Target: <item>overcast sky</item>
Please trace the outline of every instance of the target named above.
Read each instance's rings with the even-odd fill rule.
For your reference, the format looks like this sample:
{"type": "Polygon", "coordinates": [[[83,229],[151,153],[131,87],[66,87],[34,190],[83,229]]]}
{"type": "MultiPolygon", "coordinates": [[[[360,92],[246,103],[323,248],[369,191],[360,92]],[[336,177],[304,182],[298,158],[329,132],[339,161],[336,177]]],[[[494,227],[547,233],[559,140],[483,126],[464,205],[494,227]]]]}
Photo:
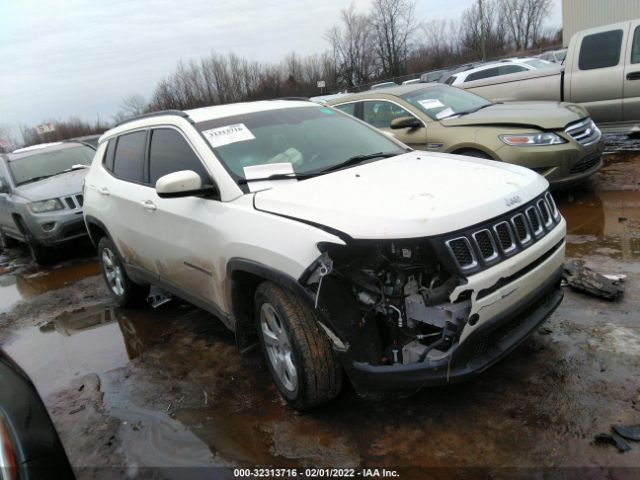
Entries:
{"type": "MultiPolygon", "coordinates": [[[[349,6],[350,0],[53,0],[47,2],[31,0],[0,0],[0,124],[36,124],[45,119],[65,119],[74,114],[92,122],[98,117],[110,121],[124,96],[138,92],[148,100],[157,81],[172,71],[179,59],[197,59],[213,51],[224,53],[232,52],[253,60],[276,62],[292,51],[303,55],[321,52],[328,48],[323,36],[330,26],[337,23],[340,10],[349,6]]],[[[416,0],[417,20],[457,18],[474,0],[416,0]]],[[[559,27],[561,23],[560,0],[554,0],[554,11],[546,23],[559,27]]],[[[356,0],[358,10],[367,10],[371,0],[356,0]]]]}

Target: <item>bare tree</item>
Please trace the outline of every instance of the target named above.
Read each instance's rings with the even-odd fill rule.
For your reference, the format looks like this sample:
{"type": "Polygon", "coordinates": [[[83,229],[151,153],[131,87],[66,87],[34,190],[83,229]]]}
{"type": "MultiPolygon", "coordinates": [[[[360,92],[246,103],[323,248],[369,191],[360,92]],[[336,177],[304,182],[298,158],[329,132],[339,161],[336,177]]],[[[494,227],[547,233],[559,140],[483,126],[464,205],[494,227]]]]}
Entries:
{"type": "Polygon", "coordinates": [[[18,141],[14,133],[14,129],[12,125],[6,124],[0,124],[0,153],[7,153],[12,151],[18,147],[18,141]]]}
{"type": "Polygon", "coordinates": [[[462,50],[461,53],[465,60],[475,60],[481,56],[482,35],[484,30],[484,38],[487,57],[495,57],[504,53],[508,44],[506,39],[507,35],[507,26],[504,13],[498,0],[483,0],[483,13],[481,16],[478,3],[475,3],[463,12],[459,32],[459,43],[462,50]]]}
{"type": "Polygon", "coordinates": [[[373,11],[371,19],[375,34],[375,49],[380,65],[382,73],[385,78],[391,78],[405,74],[411,39],[415,32],[417,25],[414,17],[415,5],[412,0],[373,0],[373,11]]]}
{"type": "Polygon", "coordinates": [[[550,11],[552,0],[500,0],[500,9],[505,20],[511,41],[516,50],[523,50],[534,47],[538,43],[541,32],[542,23],[545,17],[550,11]]]}
{"type": "Polygon", "coordinates": [[[354,88],[361,84],[368,82],[373,75],[375,70],[374,50],[372,25],[367,15],[359,14],[355,11],[355,6],[352,2],[350,7],[341,11],[341,27],[335,26],[326,33],[325,37],[330,43],[335,61],[335,70],[340,80],[349,88],[354,88]]]}
{"type": "Polygon", "coordinates": [[[140,94],[132,94],[126,96],[122,98],[120,105],[120,110],[125,117],[132,117],[140,115],[144,113],[147,107],[147,103],[144,97],[140,94]]]}

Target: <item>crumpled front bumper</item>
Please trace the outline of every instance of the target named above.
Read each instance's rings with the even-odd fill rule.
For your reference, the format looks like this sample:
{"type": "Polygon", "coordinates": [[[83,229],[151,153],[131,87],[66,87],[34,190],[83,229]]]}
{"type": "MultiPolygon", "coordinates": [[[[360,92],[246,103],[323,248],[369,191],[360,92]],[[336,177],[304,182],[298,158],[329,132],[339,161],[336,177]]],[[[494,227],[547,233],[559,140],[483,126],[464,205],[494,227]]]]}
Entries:
{"type": "Polygon", "coordinates": [[[529,336],[552,314],[562,301],[563,293],[560,285],[562,274],[562,265],[543,281],[529,291],[524,299],[512,305],[475,329],[464,341],[454,347],[451,354],[439,360],[429,360],[418,363],[391,365],[374,365],[352,361],[346,352],[340,354],[343,365],[355,388],[360,393],[371,393],[408,390],[424,387],[464,381],[482,372],[511,352],[529,336]]]}

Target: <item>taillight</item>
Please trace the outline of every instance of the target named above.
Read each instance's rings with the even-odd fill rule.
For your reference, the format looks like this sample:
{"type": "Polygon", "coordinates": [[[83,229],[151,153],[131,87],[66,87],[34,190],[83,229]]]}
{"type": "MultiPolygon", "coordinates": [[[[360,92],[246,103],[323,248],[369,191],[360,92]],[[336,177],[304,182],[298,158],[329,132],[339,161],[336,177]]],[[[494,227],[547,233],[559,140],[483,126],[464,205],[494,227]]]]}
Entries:
{"type": "Polygon", "coordinates": [[[0,418],[0,480],[17,480],[18,477],[17,472],[17,464],[15,452],[12,440],[6,425],[2,418],[0,418]]]}

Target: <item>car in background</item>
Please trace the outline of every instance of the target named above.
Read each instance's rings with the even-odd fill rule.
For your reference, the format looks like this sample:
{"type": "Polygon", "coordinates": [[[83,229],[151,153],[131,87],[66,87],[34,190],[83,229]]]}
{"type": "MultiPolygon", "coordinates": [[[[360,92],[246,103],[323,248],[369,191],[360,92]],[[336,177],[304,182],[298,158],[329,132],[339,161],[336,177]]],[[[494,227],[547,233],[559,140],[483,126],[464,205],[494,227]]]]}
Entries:
{"type": "Polygon", "coordinates": [[[407,80],[402,82],[402,85],[409,85],[418,83],[422,83],[422,80],[419,78],[415,79],[413,79],[407,80]]]}
{"type": "Polygon", "coordinates": [[[555,63],[559,63],[559,64],[563,63],[566,57],[567,52],[568,48],[562,48],[564,49],[553,50],[541,53],[535,57],[543,60],[555,63]]]}
{"type": "Polygon", "coordinates": [[[49,415],[35,387],[25,372],[0,348],[0,479],[5,480],[38,479],[47,480],[68,479],[73,480],[75,477],[62,444],[49,415]]]}
{"type": "Polygon", "coordinates": [[[395,86],[399,85],[398,84],[394,82],[385,82],[381,83],[375,84],[370,87],[370,90],[374,90],[387,88],[395,86]]]}
{"type": "Polygon", "coordinates": [[[547,180],[525,168],[480,159],[414,151],[369,125],[331,108],[308,101],[274,100],[156,113],[123,123],[104,134],[85,181],[85,217],[111,296],[120,305],[133,305],[145,300],[151,283],[159,286],[213,313],[235,332],[237,345],[244,350],[258,342],[278,391],[295,409],[306,410],[337,397],[345,373],[358,392],[402,391],[465,380],[490,367],[533,333],[561,302],[566,225],[549,192],[547,180]]]}
{"type": "Polygon", "coordinates": [[[523,57],[519,58],[504,59],[496,62],[482,64],[466,70],[450,74],[443,82],[448,85],[457,86],[467,82],[493,77],[516,73],[547,69],[557,67],[554,63],[536,58],[523,57]]]}
{"type": "Polygon", "coordinates": [[[89,135],[78,137],[73,138],[68,141],[74,141],[87,144],[93,148],[96,149],[98,145],[98,141],[101,136],[101,134],[97,134],[93,135],[89,135]]]}
{"type": "Polygon", "coordinates": [[[582,182],[597,171],[602,165],[601,157],[603,149],[602,135],[583,108],[576,105],[553,102],[531,102],[493,103],[467,91],[441,84],[422,84],[391,88],[378,92],[364,92],[337,99],[327,103],[342,111],[355,116],[393,136],[402,142],[418,150],[451,153],[497,160],[527,167],[543,175],[554,188],[582,182]]]}
{"type": "Polygon", "coordinates": [[[328,101],[343,97],[349,95],[349,93],[334,93],[336,94],[332,94],[310,97],[309,99],[310,101],[321,104],[326,104],[328,101]]]}
{"type": "Polygon", "coordinates": [[[37,145],[17,150],[8,154],[0,154],[0,241],[3,248],[9,247],[16,240],[27,244],[34,260],[40,264],[46,264],[51,261],[54,248],[63,245],[87,235],[83,220],[83,202],[82,187],[87,168],[91,162],[96,150],[87,144],[73,141],[37,145]]]}
{"type": "Polygon", "coordinates": [[[437,70],[433,71],[424,73],[420,76],[420,81],[423,83],[439,82],[441,78],[444,74],[448,72],[448,70],[437,70]]]}

